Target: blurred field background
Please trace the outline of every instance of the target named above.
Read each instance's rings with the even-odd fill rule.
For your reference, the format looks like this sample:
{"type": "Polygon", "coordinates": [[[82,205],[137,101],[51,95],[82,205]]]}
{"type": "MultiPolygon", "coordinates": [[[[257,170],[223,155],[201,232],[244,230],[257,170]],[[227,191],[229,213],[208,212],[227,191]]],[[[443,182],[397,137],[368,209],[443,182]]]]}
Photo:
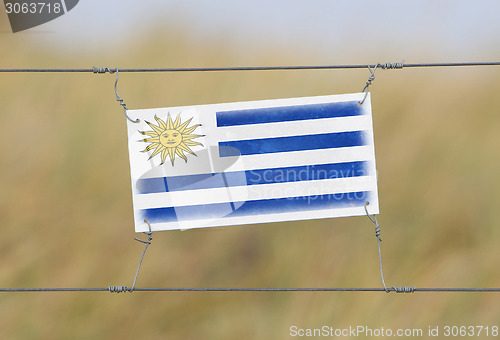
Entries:
{"type": "MultiPolygon", "coordinates": [[[[106,287],[110,285],[131,285],[143,246],[134,239],[125,117],[114,98],[114,75],[74,74],[1,74],[0,83],[0,193],[0,287],[106,287]]],[[[381,212],[382,246],[385,279],[388,286],[445,287],[500,287],[500,232],[497,213],[500,204],[499,159],[500,132],[499,67],[469,68],[378,70],[371,90],[381,212]]],[[[122,294],[100,293],[0,293],[0,339],[287,339],[290,325],[311,329],[325,325],[341,328],[360,325],[376,328],[423,328],[448,325],[500,325],[499,293],[416,293],[412,294],[358,293],[130,293],[122,294]]],[[[365,217],[335,219],[154,233],[137,282],[137,287],[380,287],[377,246],[372,223],[365,217]]],[[[227,41],[195,42],[190,31],[171,24],[158,24],[145,39],[100,53],[80,51],[64,54],[37,43],[37,35],[0,34],[0,67],[157,67],[326,64],[333,63],[324,54],[295,47],[286,49],[270,47],[249,59],[241,50],[235,51],[227,41]],[[176,30],[176,38],[165,38],[158,32],[176,30]]],[[[201,104],[360,92],[369,74],[368,70],[291,71],[153,74],[120,73],[119,93],[131,109],[201,104]]],[[[397,61],[386,56],[376,51],[353,63],[397,61]]],[[[0,16],[1,28],[8,30],[6,19],[0,16]]],[[[409,63],[434,60],[404,60],[409,63]]],[[[354,60],[337,60],[345,64],[354,60]]]]}

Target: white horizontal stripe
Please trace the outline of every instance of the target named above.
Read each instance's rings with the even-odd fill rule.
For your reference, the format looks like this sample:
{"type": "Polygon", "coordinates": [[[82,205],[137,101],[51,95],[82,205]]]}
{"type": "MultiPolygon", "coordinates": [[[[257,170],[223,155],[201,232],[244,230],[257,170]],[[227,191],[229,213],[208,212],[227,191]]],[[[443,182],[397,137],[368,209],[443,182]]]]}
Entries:
{"type": "Polygon", "coordinates": [[[134,209],[143,209],[211,204],[229,202],[247,201],[280,198],[309,196],[364,191],[371,191],[376,190],[376,176],[362,176],[357,177],[295,182],[277,183],[247,186],[226,188],[218,188],[162,193],[158,193],[138,195],[134,195],[134,209]]]}
{"type": "Polygon", "coordinates": [[[218,141],[230,141],[269,138],[306,135],[327,133],[331,133],[368,130],[372,130],[372,124],[371,117],[367,115],[355,116],[294,121],[286,122],[281,122],[254,124],[235,126],[221,127],[217,128],[218,141]]]}
{"type": "MultiPolygon", "coordinates": [[[[308,211],[280,213],[260,215],[233,217],[205,220],[197,220],[151,224],[152,231],[165,230],[187,229],[205,227],[213,227],[265,223],[300,220],[318,219],[351,216],[362,216],[366,215],[364,207],[350,207],[346,208],[331,209],[308,211]]],[[[378,202],[375,197],[370,203],[369,208],[369,214],[379,214],[378,202]]],[[[136,221],[136,232],[149,232],[147,224],[142,221],[136,221]]]]}
{"type": "MultiPolygon", "coordinates": [[[[174,117],[178,112],[195,111],[212,114],[219,112],[238,110],[247,110],[265,108],[283,107],[290,106],[340,102],[355,101],[361,101],[364,97],[366,93],[355,93],[351,94],[333,95],[306,97],[290,98],[274,99],[253,101],[226,103],[185,106],[161,108],[130,110],[126,111],[132,119],[137,119],[154,121],[154,115],[165,116],[170,112],[174,117]]],[[[370,93],[368,93],[365,103],[370,104],[370,93]]],[[[361,108],[370,109],[370,105],[364,105],[361,108]]],[[[136,128],[133,122],[127,125],[136,128]]]]}
{"type": "Polygon", "coordinates": [[[176,163],[176,167],[174,168],[167,164],[157,168],[153,171],[143,174],[140,178],[150,178],[202,174],[212,171],[216,172],[254,170],[260,169],[299,166],[347,162],[360,161],[374,161],[374,149],[373,145],[352,147],[312,150],[308,150],[280,153],[254,155],[250,155],[239,157],[224,157],[221,162],[212,157],[213,169],[207,169],[207,166],[192,165],[199,161],[209,164],[209,160],[203,160],[201,151],[199,153],[200,157],[192,159],[187,163],[176,163]],[[232,163],[229,169],[225,168],[232,163]]]}
{"type": "MultiPolygon", "coordinates": [[[[374,161],[374,149],[373,145],[364,146],[311,150],[306,150],[290,152],[249,155],[240,157],[240,162],[231,167],[231,171],[255,170],[256,169],[270,168],[287,167],[309,165],[336,163],[359,161],[374,161]]],[[[216,171],[222,171],[225,169],[216,169],[216,171]]]]}

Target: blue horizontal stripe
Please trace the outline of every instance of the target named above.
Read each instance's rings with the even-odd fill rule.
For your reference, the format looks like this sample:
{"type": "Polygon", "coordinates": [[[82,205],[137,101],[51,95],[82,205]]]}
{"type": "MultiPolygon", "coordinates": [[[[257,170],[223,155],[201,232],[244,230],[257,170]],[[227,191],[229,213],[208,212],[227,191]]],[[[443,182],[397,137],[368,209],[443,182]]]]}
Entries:
{"type": "Polygon", "coordinates": [[[261,169],[232,172],[227,172],[223,174],[207,174],[175,176],[156,178],[139,179],[137,182],[137,190],[139,194],[146,194],[166,192],[186,190],[194,190],[216,188],[229,186],[233,187],[238,186],[245,186],[265,184],[304,181],[331,179],[364,176],[370,175],[369,172],[368,162],[364,161],[352,162],[297,166],[261,169]]]}
{"type": "Polygon", "coordinates": [[[254,124],[292,121],[341,117],[361,115],[364,113],[356,100],[349,102],[341,102],[303,105],[279,107],[228,111],[220,112],[216,112],[217,127],[254,124]]]}
{"type": "Polygon", "coordinates": [[[233,141],[219,142],[219,157],[238,156],[235,151],[239,151],[240,155],[245,155],[262,154],[284,152],[321,149],[349,147],[365,145],[367,132],[363,131],[354,131],[350,132],[343,132],[295,136],[257,139],[233,141]]]}
{"type": "Polygon", "coordinates": [[[205,219],[213,219],[229,217],[239,217],[280,213],[334,209],[350,207],[359,207],[364,205],[366,201],[370,201],[371,191],[362,191],[360,192],[354,192],[334,194],[310,196],[293,197],[276,199],[270,199],[241,202],[233,202],[237,205],[243,203],[239,208],[235,210],[230,208],[230,203],[223,203],[200,205],[177,207],[146,209],[140,211],[141,219],[145,218],[152,223],[162,223],[178,221],[180,215],[183,221],[205,219]]]}

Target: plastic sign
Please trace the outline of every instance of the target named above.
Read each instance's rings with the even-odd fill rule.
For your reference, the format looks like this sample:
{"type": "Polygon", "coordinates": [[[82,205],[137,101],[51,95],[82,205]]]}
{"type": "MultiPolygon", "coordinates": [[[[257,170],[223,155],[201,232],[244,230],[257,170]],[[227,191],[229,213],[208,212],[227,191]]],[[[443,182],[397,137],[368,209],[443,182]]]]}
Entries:
{"type": "Polygon", "coordinates": [[[358,104],[365,94],[340,95],[152,109],[126,111],[132,119],[140,119],[139,124],[127,121],[134,211],[136,232],[148,231],[147,219],[154,231],[326,218],[361,215],[365,215],[364,204],[370,202],[370,213],[378,214],[378,201],[371,107],[369,94],[362,106],[358,104]]]}

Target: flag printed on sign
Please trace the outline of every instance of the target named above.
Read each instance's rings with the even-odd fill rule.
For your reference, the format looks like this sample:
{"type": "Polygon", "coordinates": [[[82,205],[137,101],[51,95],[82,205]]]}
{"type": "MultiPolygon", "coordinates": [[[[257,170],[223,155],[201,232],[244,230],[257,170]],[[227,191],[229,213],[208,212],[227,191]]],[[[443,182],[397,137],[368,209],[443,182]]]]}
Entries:
{"type": "Polygon", "coordinates": [[[129,110],[128,115],[134,119],[140,119],[139,123],[127,122],[135,225],[135,232],[148,231],[147,219],[153,231],[182,229],[365,215],[364,204],[369,201],[369,213],[379,214],[370,94],[361,106],[357,104],[365,94],[352,94],[193,106],[138,110],[129,110]]]}

